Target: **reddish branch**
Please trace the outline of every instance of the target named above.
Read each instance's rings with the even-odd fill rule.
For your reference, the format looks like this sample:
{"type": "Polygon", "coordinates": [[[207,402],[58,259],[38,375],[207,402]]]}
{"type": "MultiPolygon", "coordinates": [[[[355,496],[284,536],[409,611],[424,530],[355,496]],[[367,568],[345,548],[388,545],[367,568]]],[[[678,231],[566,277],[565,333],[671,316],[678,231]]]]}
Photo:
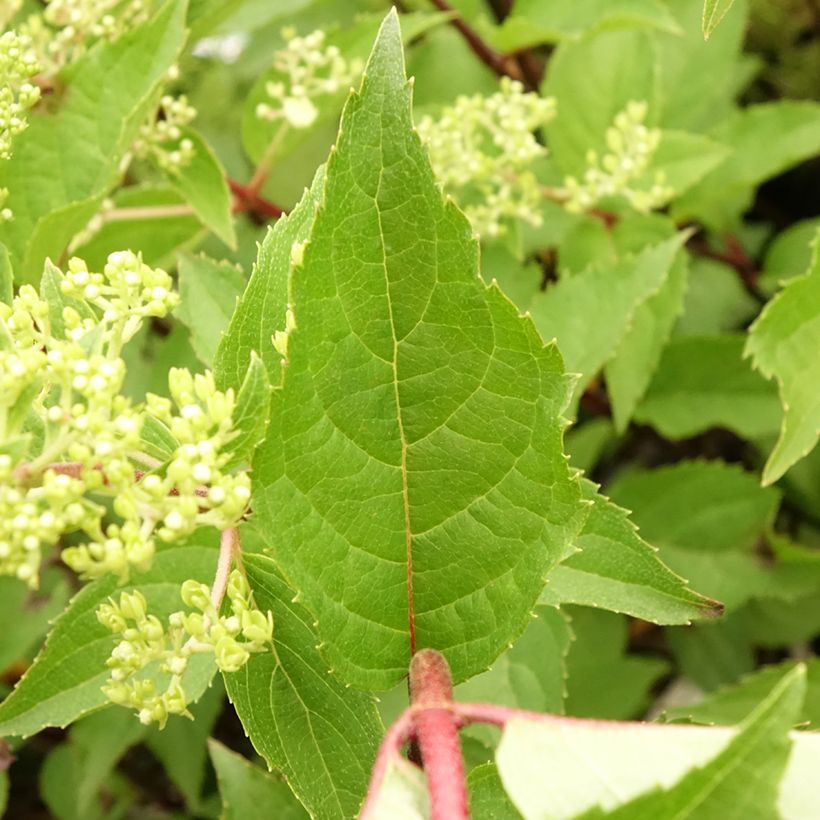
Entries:
{"type": "Polygon", "coordinates": [[[254,188],[248,185],[244,185],[233,179],[227,178],[228,185],[234,197],[233,213],[246,213],[259,222],[265,222],[277,219],[285,214],[285,210],[264,197],[254,188]]]}
{"type": "Polygon", "coordinates": [[[450,22],[457,29],[476,56],[499,76],[508,76],[531,88],[533,88],[514,58],[497,51],[487,44],[474,29],[468,25],[446,0],[432,0],[433,4],[439,9],[452,15],[450,22]]]}
{"type": "Polygon", "coordinates": [[[724,238],[726,250],[722,251],[712,248],[702,236],[697,235],[688,240],[687,248],[695,255],[716,260],[734,269],[748,293],[761,303],[765,303],[768,299],[759,286],[759,272],[753,259],[746,253],[737,237],[728,233],[724,238]]]}

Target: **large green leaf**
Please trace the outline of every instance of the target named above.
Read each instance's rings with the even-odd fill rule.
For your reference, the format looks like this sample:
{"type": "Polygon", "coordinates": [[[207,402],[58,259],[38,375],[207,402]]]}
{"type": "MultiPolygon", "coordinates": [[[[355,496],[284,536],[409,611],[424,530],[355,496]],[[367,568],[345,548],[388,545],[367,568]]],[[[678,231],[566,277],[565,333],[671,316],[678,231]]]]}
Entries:
{"type": "MultiPolygon", "coordinates": [[[[410,91],[405,80],[397,20],[391,15],[382,28],[361,89],[346,106],[338,141],[327,165],[324,193],[306,244],[291,255],[286,228],[274,238],[279,258],[294,259],[289,292],[295,318],[282,388],[274,392],[269,433],[254,459],[254,520],[282,571],[315,616],[330,666],[352,685],[386,689],[403,677],[415,646],[441,649],[459,681],[484,669],[524,629],[549,569],[565,555],[583,517],[579,488],[560,450],[568,383],[557,347],[543,344],[531,322],[521,318],[497,288],[486,287],[477,276],[477,246],[467,220],[440,193],[410,118],[410,91]]],[[[252,325],[241,306],[234,321],[252,325]]],[[[271,362],[271,347],[260,354],[271,362]]]]}
{"type": "Polygon", "coordinates": [[[558,718],[531,721],[516,719],[507,724],[496,757],[502,781],[524,818],[618,817],[623,818],[761,818],[810,818],[820,809],[816,792],[811,797],[802,781],[807,765],[817,765],[818,738],[789,732],[798,715],[805,687],[805,669],[799,667],[785,675],[736,730],[729,729],[574,721],[558,718]],[[795,812],[795,806],[803,800],[802,811],[795,812]],[[793,740],[795,751],[788,755],[793,740]]]}
{"type": "Polygon", "coordinates": [[[112,44],[102,38],[71,70],[68,88],[53,114],[32,114],[29,127],[16,139],[13,159],[0,165],[0,186],[10,189],[7,205],[14,211],[14,219],[0,226],[0,237],[12,255],[18,280],[31,282],[39,276],[46,255],[58,260],[72,236],[83,228],[96,211],[102,199],[121,174],[120,165],[170,68],[175,62],[185,39],[186,0],[168,0],[151,20],[129,31],[112,44]],[[46,169],[60,169],[58,174],[46,169]]]}
{"type": "MultiPolygon", "coordinates": [[[[31,735],[48,726],[65,726],[85,714],[110,703],[101,688],[110,675],[105,663],[116,643],[116,637],[96,619],[96,611],[99,605],[122,590],[138,589],[145,597],[150,611],[161,619],[184,607],[180,598],[180,586],[189,577],[210,584],[216,565],[216,550],[189,547],[159,552],[151,569],[143,573],[133,573],[129,586],[120,588],[115,577],[109,576],[87,585],[74,597],[66,610],[55,622],[42,650],[14,690],[0,705],[0,735],[31,735]]],[[[197,700],[213,677],[215,666],[211,655],[195,655],[184,678],[185,692],[191,700],[197,700]]]]}
{"type": "Polygon", "coordinates": [[[704,0],[702,29],[704,38],[708,40],[711,34],[729,10],[733,4],[734,0],[704,0]]]}
{"type": "Polygon", "coordinates": [[[370,696],[346,687],[331,674],[316,648],[317,639],[311,617],[304,607],[294,601],[294,592],[284,582],[270,559],[260,555],[246,555],[245,564],[257,605],[272,612],[275,626],[273,652],[254,654],[240,672],[224,675],[229,696],[254,746],[270,767],[279,769],[285,774],[292,789],[313,816],[323,818],[354,816],[364,796],[371,767],[382,730],[373,700],[370,696]]]}
{"type": "Polygon", "coordinates": [[[667,568],[657,557],[657,550],[641,538],[635,525],[629,520],[628,512],[598,493],[594,482],[582,479],[583,495],[592,502],[591,512],[576,543],[580,551],[566,560],[552,571],[542,598],[546,602],[580,604],[621,612],[655,623],[678,624],[720,612],[720,605],[691,591],[684,580],[667,568]]]}
{"type": "Polygon", "coordinates": [[[820,233],[815,240],[812,261],[808,271],[804,276],[793,280],[768,304],[750,329],[745,354],[751,356],[755,365],[767,379],[775,378],[778,382],[784,417],[778,441],[769,457],[763,472],[763,484],[770,484],[782,476],[788,468],[815,447],[820,431],[820,394],[817,389],[820,378],[820,256],[820,233]]]}
{"type": "Polygon", "coordinates": [[[309,816],[296,799],[285,781],[265,771],[214,739],[207,742],[211,759],[215,768],[223,807],[222,820],[265,820],[274,816],[279,820],[302,820],[309,816]]]}

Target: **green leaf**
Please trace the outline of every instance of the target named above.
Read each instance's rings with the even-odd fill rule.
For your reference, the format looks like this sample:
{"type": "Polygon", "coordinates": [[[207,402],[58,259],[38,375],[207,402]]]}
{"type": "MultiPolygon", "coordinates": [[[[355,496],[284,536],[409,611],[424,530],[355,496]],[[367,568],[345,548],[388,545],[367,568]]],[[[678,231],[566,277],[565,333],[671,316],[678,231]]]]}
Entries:
{"type": "Polygon", "coordinates": [[[739,334],[678,337],[672,341],[666,349],[645,397],[635,412],[636,421],[654,426],[664,436],[674,439],[689,438],[714,427],[729,429],[741,436],[752,439],[776,434],[780,424],[781,412],[775,388],[755,373],[742,359],[745,337],[739,334]]]}
{"type": "Polygon", "coordinates": [[[110,252],[127,248],[139,249],[146,264],[167,269],[176,265],[176,249],[195,245],[205,232],[195,215],[174,213],[174,209],[184,204],[183,198],[170,187],[145,185],[129,187],[116,191],[112,198],[115,208],[103,217],[103,224],[99,231],[74,249],[73,254],[86,260],[90,270],[102,271],[110,252]],[[163,213],[167,206],[171,211],[170,215],[163,213]]]}
{"type": "Polygon", "coordinates": [[[622,339],[613,358],[606,365],[604,371],[616,430],[622,432],[626,429],[637,405],[649,385],[676,320],[682,309],[687,280],[687,256],[682,253],[677,256],[668,269],[667,277],[659,290],[636,308],[631,325],[622,339]]]}
{"type": "Polygon", "coordinates": [[[293,790],[312,816],[323,818],[355,816],[364,796],[382,729],[372,698],[368,695],[346,687],[331,674],[315,647],[317,640],[309,613],[300,605],[293,602],[294,593],[284,582],[270,559],[260,555],[246,555],[244,561],[257,605],[263,610],[271,610],[274,620],[274,645],[272,653],[254,654],[240,672],[224,675],[229,696],[254,746],[270,767],[280,769],[293,790]]]}
{"type": "MultiPolygon", "coordinates": [[[[216,550],[191,547],[160,552],[155,558],[151,569],[143,573],[134,573],[128,587],[119,587],[116,578],[109,576],[87,585],[73,598],[65,612],[56,620],[42,650],[10,695],[0,705],[0,736],[20,735],[28,736],[50,726],[63,727],[85,714],[110,704],[100,689],[110,674],[105,664],[116,642],[116,637],[96,620],[96,609],[101,603],[125,590],[138,589],[146,598],[149,610],[161,619],[183,607],[179,593],[181,583],[190,578],[210,583],[216,564],[216,550]]],[[[195,655],[183,680],[186,693],[193,702],[202,694],[216,670],[211,655],[195,655]]]]}
{"type": "Polygon", "coordinates": [[[319,204],[324,178],[324,169],[320,168],[316,173],[312,186],[292,212],[280,218],[268,232],[259,249],[257,261],[246,289],[234,311],[227,331],[220,341],[214,361],[215,376],[221,389],[232,387],[237,391],[243,382],[249,365],[252,351],[258,353],[266,367],[270,384],[276,386],[281,382],[283,357],[273,346],[274,333],[285,330],[289,296],[288,292],[292,260],[292,248],[306,240],[319,204]]]}
{"type": "Polygon", "coordinates": [[[127,709],[118,709],[90,715],[77,722],[70,730],[68,744],[56,747],[46,759],[40,774],[41,792],[53,815],[61,820],[80,820],[87,817],[102,816],[102,804],[100,790],[124,753],[131,747],[140,742],[146,730],[127,709]]]}
{"type": "MultiPolygon", "coordinates": [[[[497,764],[505,787],[524,818],[572,818],[582,815],[640,818],[723,818],[730,816],[757,818],[812,816],[779,812],[804,786],[789,771],[783,776],[789,755],[789,730],[797,718],[805,687],[805,669],[798,667],[784,677],[736,730],[728,729],[570,721],[556,717],[540,721],[512,720],[507,724],[497,754],[497,764]]],[[[796,743],[788,768],[799,770],[818,753],[814,739],[796,743]]],[[[815,793],[812,803],[815,814],[820,806],[815,793]]]]}
{"type": "Polygon", "coordinates": [[[587,32],[598,29],[635,28],[659,29],[676,33],[681,31],[666,5],[658,0],[567,0],[545,3],[540,0],[517,0],[509,15],[505,17],[502,25],[491,39],[494,46],[505,52],[516,51],[540,44],[575,38],[587,32]]]}
{"type": "Polygon", "coordinates": [[[557,340],[569,372],[581,374],[574,391],[576,399],[600,368],[615,355],[619,345],[629,333],[638,307],[662,288],[683,240],[683,234],[649,247],[635,256],[627,256],[617,262],[596,265],[579,274],[563,279],[534,297],[530,309],[535,323],[543,338],[557,340]]]}
{"type": "Polygon", "coordinates": [[[820,233],[817,234],[810,268],[805,275],[789,282],[780,293],[769,302],[750,329],[744,356],[751,356],[755,366],[767,379],[777,379],[784,416],[779,438],[763,470],[763,484],[771,484],[783,475],[789,467],[813,449],[820,433],[820,396],[815,388],[820,380],[820,358],[816,355],[820,347],[820,233]]]}
{"type": "Polygon", "coordinates": [[[329,664],[347,682],[365,688],[388,688],[404,676],[415,645],[434,647],[445,653],[457,682],[483,670],[524,629],[549,569],[565,554],[583,516],[578,487],[561,452],[562,411],[569,386],[556,346],[543,344],[536,331],[495,288],[485,286],[477,276],[477,247],[466,219],[441,195],[412,125],[397,22],[391,15],[380,32],[361,92],[351,97],[327,169],[323,200],[289,286],[295,317],[282,389],[274,392],[268,437],[254,459],[254,521],[280,567],[316,617],[329,664]]]}
{"type": "Polygon", "coordinates": [[[704,0],[702,27],[704,39],[708,40],[711,34],[729,10],[733,4],[734,0],[704,0]]]}
{"type": "Polygon", "coordinates": [[[685,192],[721,163],[732,152],[727,146],[701,135],[683,131],[663,129],[660,143],[652,159],[647,176],[652,177],[660,171],[665,175],[665,183],[674,193],[675,198],[685,192]]]}
{"type": "Polygon", "coordinates": [[[219,344],[245,286],[245,278],[240,269],[227,262],[218,262],[206,256],[184,253],[179,255],[178,266],[180,304],[175,313],[191,330],[191,343],[201,361],[207,366],[211,366],[219,344]]]}
{"type": "Polygon", "coordinates": [[[65,339],[65,322],[63,316],[64,308],[72,308],[83,319],[97,320],[95,313],[86,301],[64,294],[61,288],[62,277],[59,269],[54,266],[50,260],[46,260],[45,265],[40,282],[39,295],[48,304],[48,317],[52,333],[57,339],[65,339]]]}
{"type": "Polygon", "coordinates": [[[431,817],[426,777],[419,767],[399,756],[394,755],[388,763],[384,778],[375,802],[368,815],[376,820],[392,820],[397,817],[403,820],[430,820],[431,817]]]}
{"type": "Polygon", "coordinates": [[[565,451],[570,457],[572,466],[586,473],[590,473],[601,459],[611,451],[617,440],[610,418],[597,417],[587,420],[582,424],[574,426],[568,431],[565,437],[565,451]]]}
{"type": "Polygon", "coordinates": [[[627,655],[628,627],[627,618],[617,614],[579,607],[569,607],[570,622],[574,638],[566,659],[567,675],[567,696],[565,702],[565,711],[568,715],[613,719],[625,719],[634,717],[643,712],[648,704],[651,686],[668,670],[668,663],[661,658],[627,655]]]}
{"type": "Polygon", "coordinates": [[[59,259],[72,236],[83,228],[121,175],[120,165],[170,68],[176,61],[185,38],[185,0],[168,0],[151,20],[128,31],[113,44],[103,38],[72,66],[68,92],[58,101],[56,114],[30,114],[28,129],[17,138],[12,159],[0,165],[0,186],[11,190],[7,203],[14,213],[14,219],[0,227],[0,238],[9,248],[20,282],[33,282],[40,273],[45,257],[59,259]],[[59,168],[59,174],[42,172],[44,168],[59,168]]]}
{"type": "Polygon", "coordinates": [[[249,366],[244,380],[236,398],[236,405],[233,417],[233,424],[236,435],[229,444],[232,455],[225,467],[229,467],[244,463],[249,463],[257,446],[264,440],[268,422],[268,411],[271,393],[271,388],[265,367],[260,358],[252,350],[249,366]]]}
{"type": "Polygon", "coordinates": [[[13,298],[13,289],[14,279],[10,256],[5,245],[0,244],[0,302],[10,305],[13,298]]]}
{"type": "Polygon", "coordinates": [[[667,568],[656,555],[657,550],[641,538],[626,511],[598,493],[596,484],[586,479],[582,479],[583,496],[592,502],[591,512],[576,543],[580,551],[566,560],[552,571],[542,598],[546,602],[580,604],[628,614],[654,623],[675,624],[687,623],[692,619],[720,614],[721,608],[719,604],[692,591],[684,580],[667,568]]]}
{"type": "Polygon", "coordinates": [[[274,816],[279,820],[301,820],[310,816],[296,799],[285,781],[263,770],[216,740],[208,740],[208,749],[216,772],[223,809],[222,820],[266,820],[274,816]]]}
{"type": "Polygon", "coordinates": [[[562,712],[566,677],[565,660],[572,638],[571,630],[564,615],[555,608],[548,606],[539,606],[534,613],[535,617],[524,633],[509,650],[500,656],[490,669],[455,687],[455,700],[465,702],[486,702],[543,712],[562,712]]]}
{"type": "MultiPolygon", "coordinates": [[[[723,687],[696,704],[676,707],[667,710],[663,716],[670,721],[687,721],[707,725],[730,725],[740,722],[770,692],[777,681],[796,666],[796,662],[788,661],[780,664],[763,667],[734,684],[723,687]]],[[[806,662],[806,693],[798,723],[808,729],[816,729],[820,723],[820,660],[813,658],[806,662]]]]}
{"type": "Polygon", "coordinates": [[[555,96],[557,103],[557,117],[545,127],[551,155],[563,173],[581,176],[587,167],[586,152],[593,149],[600,154],[606,150],[605,136],[615,117],[631,100],[646,101],[649,105],[648,124],[655,125],[658,82],[656,59],[651,38],[647,33],[639,30],[625,29],[600,33],[561,43],[550,58],[547,75],[542,87],[544,96],[555,96]]]}
{"type": "Polygon", "coordinates": [[[676,221],[694,217],[716,230],[730,230],[751,201],[757,185],[820,151],[820,103],[805,101],[782,100],[744,108],[714,131],[712,137],[733,149],[732,154],[673,204],[672,214],[676,221]]]}
{"type": "Polygon", "coordinates": [[[187,805],[191,811],[196,813],[200,806],[200,801],[206,774],[207,749],[206,742],[213,729],[225,702],[225,693],[221,681],[217,680],[190,709],[193,719],[178,715],[170,715],[164,728],[151,727],[145,739],[146,745],[152,753],[163,765],[165,772],[184,797],[187,805]]]}
{"type": "Polygon", "coordinates": [[[812,254],[812,243],[820,228],[820,217],[802,220],[777,234],[766,251],[759,282],[761,287],[772,293],[788,280],[802,276],[811,264],[812,254]]]}
{"type": "Polygon", "coordinates": [[[504,788],[498,773],[498,769],[494,763],[486,763],[476,767],[469,772],[467,779],[470,809],[473,817],[478,818],[492,818],[492,820],[519,820],[521,816],[510,800],[504,788]]]}
{"type": "MultiPolygon", "coordinates": [[[[175,172],[166,174],[169,184],[178,191],[192,207],[203,224],[231,248],[236,248],[236,236],[232,212],[232,196],[225,177],[225,171],[214,152],[205,140],[195,130],[185,128],[180,139],[189,139],[193,144],[194,152],[190,161],[175,172]]],[[[167,150],[173,150],[174,145],[169,145],[167,150]]]]}

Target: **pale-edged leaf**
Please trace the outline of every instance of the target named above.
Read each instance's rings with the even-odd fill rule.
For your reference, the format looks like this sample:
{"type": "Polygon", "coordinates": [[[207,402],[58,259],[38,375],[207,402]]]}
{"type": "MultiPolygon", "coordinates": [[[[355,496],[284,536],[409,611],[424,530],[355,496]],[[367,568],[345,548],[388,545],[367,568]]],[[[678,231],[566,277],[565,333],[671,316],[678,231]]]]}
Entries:
{"type": "Polygon", "coordinates": [[[372,808],[368,812],[368,817],[374,820],[430,820],[431,816],[426,778],[422,770],[402,757],[394,756],[388,763],[385,775],[372,808]]]}
{"type": "Polygon", "coordinates": [[[626,256],[613,263],[603,263],[560,281],[534,297],[529,310],[543,338],[556,339],[563,356],[568,372],[581,374],[573,395],[577,398],[592,378],[616,353],[620,344],[629,333],[638,308],[664,286],[683,239],[681,234],[648,248],[633,256],[626,256]]]}
{"type": "Polygon", "coordinates": [[[30,113],[28,128],[16,139],[13,158],[0,166],[0,186],[10,189],[7,205],[14,211],[14,219],[0,226],[0,238],[7,246],[14,261],[16,274],[21,282],[35,282],[45,258],[59,259],[70,239],[85,226],[120,175],[120,165],[171,66],[175,63],[185,38],[186,0],[168,0],[150,20],[129,30],[113,43],[103,38],[72,66],[69,88],[52,114],[30,113]],[[60,174],[43,173],[43,168],[60,168],[60,174]]]}
{"type": "Polygon", "coordinates": [[[754,438],[776,434],[780,426],[781,412],[775,387],[757,374],[742,359],[745,337],[740,334],[677,336],[667,346],[645,396],[635,411],[635,420],[651,425],[667,438],[676,439],[691,437],[714,427],[729,429],[744,437],[754,438]]]}
{"type": "MultiPolygon", "coordinates": [[[[792,812],[795,796],[802,798],[806,787],[794,778],[820,752],[819,738],[789,732],[798,715],[805,687],[805,671],[801,666],[786,674],[736,729],[566,720],[558,717],[535,720],[514,719],[507,724],[496,756],[501,779],[524,818],[574,818],[580,816],[646,818],[723,818],[731,816],[766,819],[773,817],[808,818],[808,814],[792,812]]],[[[812,809],[816,812],[820,804],[815,792],[812,809]]]]}
{"type": "MultiPolygon", "coordinates": [[[[232,212],[232,196],[227,183],[224,169],[212,148],[196,130],[185,128],[180,139],[189,139],[193,146],[193,154],[189,162],[178,168],[175,172],[166,174],[168,181],[193,208],[197,216],[206,227],[214,233],[230,248],[236,248],[236,236],[232,212]]],[[[174,150],[174,144],[168,146],[167,150],[174,150]]]]}
{"type": "Polygon", "coordinates": [[[222,336],[227,329],[237,303],[246,285],[245,277],[240,269],[227,262],[219,262],[202,254],[181,253],[178,259],[178,287],[180,295],[180,304],[174,314],[191,329],[191,343],[199,357],[206,366],[211,366],[222,336]]]}
{"type": "Polygon", "coordinates": [[[279,769],[286,777],[291,788],[312,816],[320,818],[355,816],[365,793],[382,728],[371,696],[346,687],[330,672],[316,648],[317,637],[312,625],[312,617],[302,605],[293,602],[294,592],[286,584],[268,557],[248,554],[244,561],[258,608],[273,612],[274,626],[273,652],[254,654],[240,672],[224,675],[227,691],[248,735],[259,753],[271,768],[279,769]]]}
{"type": "Polygon", "coordinates": [[[734,0],[704,0],[703,11],[702,28],[704,39],[708,40],[711,34],[727,13],[733,4],[734,0]]]}
{"type": "MultiPolygon", "coordinates": [[[[328,163],[322,203],[291,279],[289,292],[297,326],[291,331],[283,386],[274,392],[268,438],[254,457],[254,521],[280,567],[316,617],[328,664],[347,682],[367,688],[389,688],[404,675],[415,644],[443,651],[458,682],[485,668],[524,629],[549,569],[564,556],[584,516],[579,487],[560,450],[568,383],[557,348],[547,344],[496,288],[486,287],[477,275],[477,247],[467,220],[440,193],[412,124],[397,21],[390,15],[381,31],[360,93],[350,97],[337,143],[328,163]]],[[[236,322],[248,321],[239,309],[236,322]]]]}
{"type": "Polygon", "coordinates": [[[654,623],[673,624],[687,623],[694,619],[721,614],[721,605],[692,591],[684,580],[665,566],[657,555],[657,550],[643,539],[626,511],[598,492],[595,483],[582,478],[583,496],[592,502],[591,512],[580,535],[575,542],[580,551],[555,568],[550,575],[541,600],[563,604],[580,604],[628,614],[654,623]]]}
{"type": "Polygon", "coordinates": [[[820,434],[820,394],[816,388],[820,380],[820,258],[820,233],[814,240],[814,251],[808,272],[803,276],[792,280],[766,306],[750,329],[744,355],[751,356],[755,366],[767,379],[777,379],[784,414],[780,436],[764,467],[763,484],[771,484],[782,476],[789,467],[813,449],[820,434]]]}
{"type": "MultiPolygon", "coordinates": [[[[109,576],[84,586],[55,623],[42,650],[10,695],[0,705],[0,735],[31,735],[48,726],[65,726],[83,715],[110,704],[101,690],[110,673],[105,663],[117,641],[116,637],[97,620],[96,609],[101,603],[125,590],[137,589],[145,596],[150,612],[162,619],[174,611],[184,609],[179,592],[182,583],[190,578],[209,583],[215,571],[217,554],[215,550],[194,547],[160,551],[148,572],[133,573],[128,586],[119,587],[116,578],[109,576]]],[[[205,691],[216,669],[211,655],[194,655],[184,678],[185,692],[193,702],[205,691]]],[[[168,677],[156,671],[159,688],[168,677]]]]}
{"type": "Polygon", "coordinates": [[[306,820],[309,815],[295,797],[284,779],[266,771],[212,738],[208,743],[208,749],[216,774],[222,805],[222,820],[268,820],[274,816],[278,820],[306,820]]]}

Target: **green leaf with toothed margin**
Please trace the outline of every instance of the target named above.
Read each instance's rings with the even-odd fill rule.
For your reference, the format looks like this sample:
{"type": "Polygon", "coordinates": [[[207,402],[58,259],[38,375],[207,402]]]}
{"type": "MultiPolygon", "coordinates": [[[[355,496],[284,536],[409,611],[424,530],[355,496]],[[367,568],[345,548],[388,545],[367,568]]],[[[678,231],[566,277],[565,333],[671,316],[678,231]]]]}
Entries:
{"type": "Polygon", "coordinates": [[[483,670],[524,630],[549,570],[566,555],[586,512],[577,482],[562,453],[563,412],[570,387],[556,345],[543,343],[536,330],[495,287],[486,287],[478,276],[478,247],[465,216],[442,197],[413,126],[397,16],[391,12],[380,31],[361,90],[347,103],[337,141],[327,165],[321,202],[304,246],[294,253],[288,291],[295,319],[281,388],[274,391],[268,436],[254,459],[253,520],[281,570],[315,616],[328,663],[345,682],[364,688],[387,689],[404,677],[414,646],[436,648],[446,656],[457,682],[483,670]]]}
{"type": "Polygon", "coordinates": [[[704,0],[702,28],[704,39],[708,40],[711,34],[729,10],[733,4],[734,0],[704,0]]]}
{"type": "Polygon", "coordinates": [[[766,306],[750,329],[744,355],[751,356],[755,367],[768,379],[777,379],[784,416],[779,438],[767,461],[763,473],[763,483],[768,485],[780,478],[791,466],[809,453],[816,445],[820,431],[820,393],[817,388],[820,383],[820,260],[820,231],[814,240],[812,260],[808,272],[803,276],[792,280],[766,306]]]}
{"type": "Polygon", "coordinates": [[[114,42],[101,39],[71,67],[68,87],[62,95],[55,95],[53,114],[35,112],[28,115],[29,126],[15,141],[13,157],[0,165],[0,186],[9,188],[8,205],[15,219],[0,226],[0,240],[8,246],[19,282],[34,282],[41,272],[45,257],[59,260],[72,237],[86,226],[106,195],[122,175],[120,163],[133,142],[185,40],[186,0],[168,0],[148,22],[133,27],[114,42]]]}
{"type": "Polygon", "coordinates": [[[271,768],[281,769],[293,791],[312,815],[321,818],[344,818],[356,815],[365,794],[371,768],[383,729],[372,697],[345,686],[328,672],[326,664],[315,647],[317,640],[310,613],[294,599],[294,592],[284,581],[269,557],[248,554],[244,559],[249,582],[259,609],[271,611],[274,619],[273,652],[253,654],[241,671],[224,675],[228,694],[252,743],[271,768]]]}
{"type": "Polygon", "coordinates": [[[257,446],[264,439],[268,421],[268,410],[271,392],[271,388],[264,365],[256,353],[252,351],[246,376],[236,397],[236,404],[233,416],[233,425],[237,435],[228,443],[232,454],[225,468],[232,467],[242,463],[249,463],[257,446]]]}
{"type": "MultiPolygon", "coordinates": [[[[101,690],[109,675],[105,663],[117,641],[116,637],[97,620],[96,611],[100,604],[124,591],[138,590],[146,597],[149,611],[162,619],[184,607],[180,597],[180,585],[190,577],[208,584],[213,577],[217,558],[216,550],[196,547],[166,550],[156,555],[151,570],[141,573],[133,573],[129,584],[121,588],[116,577],[109,575],[82,588],[55,623],[42,650],[10,695],[0,705],[0,736],[20,735],[29,736],[46,727],[64,727],[83,715],[111,704],[101,690]]],[[[183,680],[186,695],[194,702],[205,691],[216,670],[212,654],[194,655],[183,680]]],[[[157,671],[158,686],[163,686],[157,671]]]]}
{"type": "Polygon", "coordinates": [[[657,555],[657,550],[642,538],[627,511],[597,492],[597,485],[586,479],[582,479],[583,496],[592,502],[591,512],[576,543],[580,551],[554,569],[542,596],[542,602],[560,604],[580,604],[628,614],[648,621],[664,624],[685,624],[702,617],[719,615],[722,609],[720,604],[691,590],[685,580],[667,568],[657,555]]]}

